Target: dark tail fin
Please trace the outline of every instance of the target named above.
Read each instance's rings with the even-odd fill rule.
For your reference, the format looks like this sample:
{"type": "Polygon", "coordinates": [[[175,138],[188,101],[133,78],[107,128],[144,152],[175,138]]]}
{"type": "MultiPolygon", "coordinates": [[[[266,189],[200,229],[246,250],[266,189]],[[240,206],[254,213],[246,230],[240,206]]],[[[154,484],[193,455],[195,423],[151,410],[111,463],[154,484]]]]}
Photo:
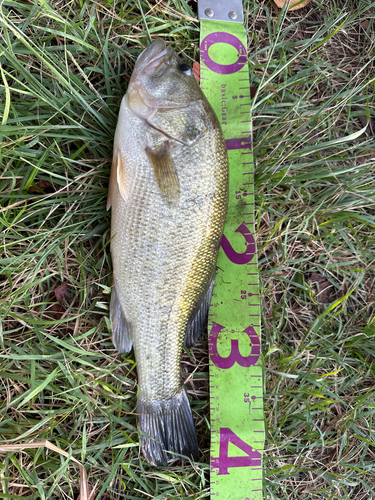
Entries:
{"type": "Polygon", "coordinates": [[[157,466],[166,466],[169,460],[175,459],[179,459],[185,462],[184,458],[174,455],[177,453],[188,457],[194,460],[198,460],[198,447],[197,438],[189,401],[184,387],[182,392],[168,400],[150,401],[143,401],[141,394],[137,402],[137,406],[138,420],[142,431],[150,436],[152,439],[142,436],[142,451],[148,462],[157,466]]]}

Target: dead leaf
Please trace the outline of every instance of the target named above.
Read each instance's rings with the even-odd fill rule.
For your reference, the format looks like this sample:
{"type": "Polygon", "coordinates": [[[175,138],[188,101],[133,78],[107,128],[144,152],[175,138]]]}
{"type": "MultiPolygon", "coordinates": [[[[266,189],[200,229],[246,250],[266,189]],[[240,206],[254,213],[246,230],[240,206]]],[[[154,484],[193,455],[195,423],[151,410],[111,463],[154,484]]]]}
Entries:
{"type": "Polygon", "coordinates": [[[32,193],[51,193],[55,192],[55,189],[51,182],[45,180],[41,180],[37,182],[38,187],[32,186],[30,187],[29,192],[32,193]]]}
{"type": "MultiPolygon", "coordinates": [[[[90,500],[96,500],[97,493],[97,489],[94,489],[89,483],[87,486],[87,499],[90,500]]],[[[77,499],[77,500],[81,500],[81,494],[80,494],[77,499]]],[[[98,500],[100,500],[99,498],[98,500]]]]}
{"type": "Polygon", "coordinates": [[[315,283],[318,290],[316,294],[316,297],[319,302],[325,303],[329,303],[333,301],[335,297],[335,291],[332,284],[328,281],[326,277],[319,273],[312,273],[312,275],[306,280],[312,284],[315,283]]]}
{"type": "Polygon", "coordinates": [[[196,60],[193,65],[193,72],[198,83],[199,85],[200,81],[200,65],[196,60]]]}
{"type": "Polygon", "coordinates": [[[65,299],[69,302],[70,302],[72,298],[71,294],[68,290],[66,281],[61,284],[55,290],[55,294],[56,298],[61,305],[64,305],[64,299],[65,299]]]}
{"type": "Polygon", "coordinates": [[[252,98],[254,97],[256,93],[258,88],[256,87],[250,87],[250,97],[252,98]]]}
{"type": "Polygon", "coordinates": [[[367,30],[369,26],[370,22],[369,20],[365,20],[361,23],[361,27],[365,30],[367,30]]]}
{"type": "MultiPolygon", "coordinates": [[[[290,2],[288,10],[291,11],[300,9],[308,5],[311,1],[312,0],[304,0],[301,4],[300,2],[299,4],[300,0],[290,0],[290,2]]],[[[274,0],[275,4],[281,9],[287,2],[289,0],[274,0]]]]}
{"type": "Polygon", "coordinates": [[[44,192],[48,193],[55,192],[55,189],[53,185],[50,181],[42,180],[41,179],[38,183],[39,188],[43,190],[44,192]]]}
{"type": "Polygon", "coordinates": [[[43,315],[43,318],[47,318],[52,316],[52,318],[57,320],[61,319],[65,311],[65,309],[61,304],[57,304],[55,303],[46,309],[43,315]]]}
{"type": "Polygon", "coordinates": [[[32,185],[29,189],[29,193],[31,194],[38,193],[36,194],[41,194],[42,192],[42,190],[32,185]]]}
{"type": "Polygon", "coordinates": [[[363,165],[363,164],[368,162],[374,158],[375,158],[375,151],[365,154],[363,154],[357,157],[357,164],[359,165],[363,165]]]}
{"type": "MultiPolygon", "coordinates": [[[[366,136],[375,135],[375,121],[371,116],[369,122],[365,131],[366,136]]],[[[366,115],[362,115],[358,117],[361,123],[362,128],[366,126],[367,122],[367,117],[366,115]]]]}

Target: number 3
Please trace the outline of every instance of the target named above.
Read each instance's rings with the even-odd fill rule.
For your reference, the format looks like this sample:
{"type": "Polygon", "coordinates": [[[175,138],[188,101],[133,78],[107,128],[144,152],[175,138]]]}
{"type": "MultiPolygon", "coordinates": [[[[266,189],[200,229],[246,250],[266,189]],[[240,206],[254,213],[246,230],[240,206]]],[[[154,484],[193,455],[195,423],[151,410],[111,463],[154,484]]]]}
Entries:
{"type": "Polygon", "coordinates": [[[248,335],[251,342],[251,354],[247,356],[243,356],[239,351],[239,343],[238,339],[231,339],[231,350],[229,356],[225,357],[220,356],[217,349],[217,344],[219,333],[226,327],[213,322],[209,337],[209,349],[212,362],[218,367],[222,369],[229,369],[236,363],[243,367],[249,367],[255,365],[259,359],[260,351],[260,340],[252,326],[247,327],[244,331],[248,335]]]}

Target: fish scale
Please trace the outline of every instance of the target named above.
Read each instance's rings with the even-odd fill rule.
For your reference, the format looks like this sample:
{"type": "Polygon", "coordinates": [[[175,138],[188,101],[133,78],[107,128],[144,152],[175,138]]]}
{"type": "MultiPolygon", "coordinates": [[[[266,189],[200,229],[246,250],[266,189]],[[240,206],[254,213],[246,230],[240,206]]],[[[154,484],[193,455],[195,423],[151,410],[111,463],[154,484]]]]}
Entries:
{"type": "Polygon", "coordinates": [[[209,315],[209,371],[211,442],[210,493],[212,499],[233,500],[263,500],[262,475],[262,455],[265,433],[264,428],[262,362],[260,348],[260,312],[259,289],[255,235],[252,135],[250,108],[250,91],[246,33],[243,26],[242,0],[198,0],[199,17],[201,22],[200,45],[200,64],[201,87],[220,120],[228,151],[229,169],[229,197],[228,212],[217,263],[217,271],[209,315]]]}

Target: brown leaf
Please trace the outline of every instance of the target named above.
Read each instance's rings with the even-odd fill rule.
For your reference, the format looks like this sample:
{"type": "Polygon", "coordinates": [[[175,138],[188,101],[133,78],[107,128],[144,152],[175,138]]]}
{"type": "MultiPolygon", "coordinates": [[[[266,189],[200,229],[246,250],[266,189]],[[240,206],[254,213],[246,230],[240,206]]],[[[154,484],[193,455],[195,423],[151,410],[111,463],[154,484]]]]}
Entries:
{"type": "Polygon", "coordinates": [[[250,97],[252,98],[254,97],[256,93],[258,88],[256,87],[250,87],[250,97]]]}
{"type": "MultiPolygon", "coordinates": [[[[369,122],[365,131],[365,133],[367,136],[371,135],[375,135],[375,121],[371,116],[369,122]]],[[[366,115],[365,115],[358,116],[362,126],[362,128],[366,126],[367,122],[367,117],[366,115]]]]}
{"type": "Polygon", "coordinates": [[[42,190],[36,187],[35,187],[32,185],[29,189],[29,193],[31,194],[38,193],[36,194],[41,194],[42,192],[42,190]]]}
{"type": "MultiPolygon", "coordinates": [[[[96,500],[98,490],[93,488],[89,483],[87,486],[87,496],[88,500],[96,500]]],[[[79,495],[77,499],[77,500],[81,500],[81,495],[79,495]]],[[[101,500],[99,499],[97,499],[97,500],[101,500]]]]}
{"type": "Polygon", "coordinates": [[[200,81],[200,65],[196,60],[193,65],[193,72],[198,83],[199,85],[200,81]]]}
{"type": "Polygon", "coordinates": [[[365,30],[367,30],[369,26],[370,22],[369,20],[365,20],[361,23],[361,27],[365,30]]]}
{"type": "Polygon", "coordinates": [[[333,301],[334,299],[335,292],[331,283],[327,279],[326,277],[319,273],[313,273],[308,280],[311,283],[316,283],[318,291],[316,294],[319,301],[323,303],[328,303],[333,301]]]}
{"type": "Polygon", "coordinates": [[[374,152],[366,154],[361,155],[357,157],[357,164],[359,165],[363,165],[363,164],[368,162],[373,158],[375,157],[375,150],[374,152]]]}
{"type": "Polygon", "coordinates": [[[55,188],[54,187],[50,181],[42,180],[41,179],[38,183],[39,188],[46,192],[55,192],[55,188]]]}
{"type": "Polygon", "coordinates": [[[68,283],[64,282],[56,288],[55,293],[56,298],[61,305],[64,305],[64,299],[66,299],[69,303],[69,300],[70,302],[72,297],[70,292],[68,291],[67,284],[68,283]]]}
{"type": "Polygon", "coordinates": [[[37,182],[38,187],[32,186],[30,187],[29,192],[32,193],[41,193],[45,192],[46,193],[50,193],[55,192],[55,189],[50,181],[41,180],[37,182]]]}
{"type": "Polygon", "coordinates": [[[43,315],[44,320],[45,318],[47,319],[51,317],[58,320],[61,319],[65,311],[65,308],[60,304],[52,304],[51,306],[46,309],[43,315]]]}

